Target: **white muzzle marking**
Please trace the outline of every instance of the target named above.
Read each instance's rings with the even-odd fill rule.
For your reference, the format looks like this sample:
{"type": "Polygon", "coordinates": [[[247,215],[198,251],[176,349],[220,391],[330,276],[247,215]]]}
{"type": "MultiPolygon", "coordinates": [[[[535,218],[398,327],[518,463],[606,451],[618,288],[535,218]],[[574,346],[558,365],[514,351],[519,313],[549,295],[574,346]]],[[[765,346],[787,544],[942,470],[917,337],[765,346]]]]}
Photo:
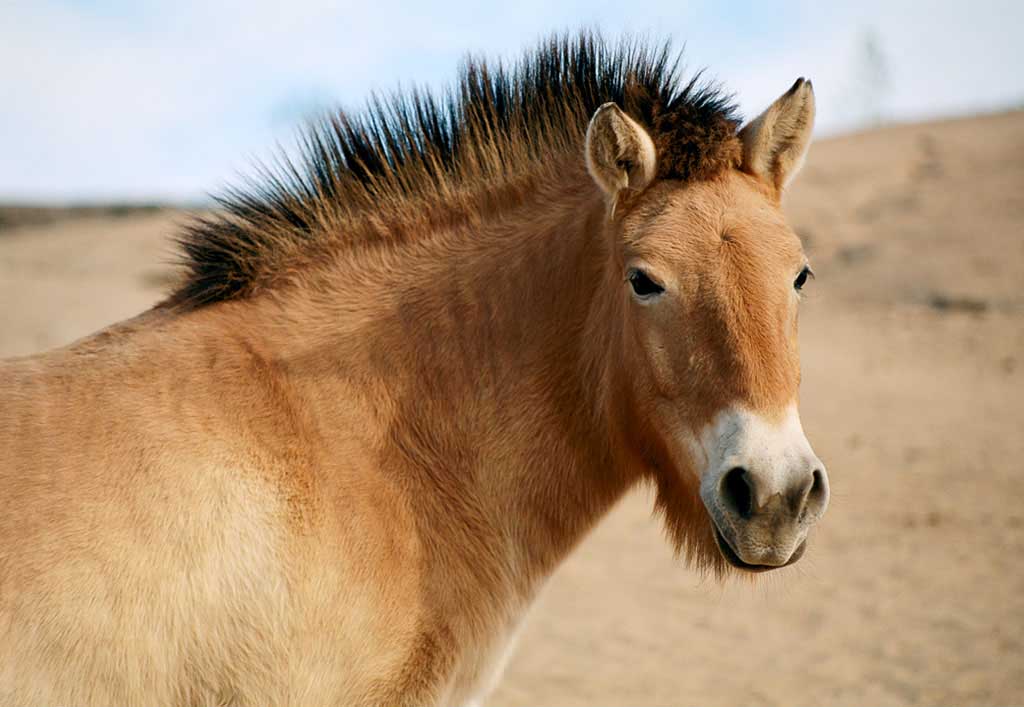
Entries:
{"type": "Polygon", "coordinates": [[[738,406],[724,410],[701,434],[692,451],[701,471],[700,493],[703,501],[720,535],[743,563],[760,566],[778,566],[787,563],[806,538],[808,531],[824,512],[828,502],[828,482],[824,466],[814,453],[803,432],[796,406],[792,404],[778,422],[772,422],[755,413],[738,406]]]}

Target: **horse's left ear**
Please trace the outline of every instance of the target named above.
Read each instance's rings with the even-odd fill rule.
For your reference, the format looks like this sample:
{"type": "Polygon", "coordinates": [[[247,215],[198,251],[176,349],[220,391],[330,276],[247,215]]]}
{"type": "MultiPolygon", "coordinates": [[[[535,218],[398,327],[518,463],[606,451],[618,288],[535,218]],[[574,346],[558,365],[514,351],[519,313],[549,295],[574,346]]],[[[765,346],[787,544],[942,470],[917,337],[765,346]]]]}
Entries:
{"type": "Polygon", "coordinates": [[[652,139],[644,128],[628,116],[614,103],[606,103],[598,108],[591,120],[586,133],[585,149],[586,165],[591,176],[602,189],[613,205],[621,189],[643,190],[654,179],[656,167],[656,151],[652,139]]]}
{"type": "Polygon", "coordinates": [[[810,143],[815,113],[815,102],[811,81],[799,78],[792,87],[759,116],[744,127],[739,133],[743,148],[743,169],[767,182],[781,192],[801,168],[810,143]]]}

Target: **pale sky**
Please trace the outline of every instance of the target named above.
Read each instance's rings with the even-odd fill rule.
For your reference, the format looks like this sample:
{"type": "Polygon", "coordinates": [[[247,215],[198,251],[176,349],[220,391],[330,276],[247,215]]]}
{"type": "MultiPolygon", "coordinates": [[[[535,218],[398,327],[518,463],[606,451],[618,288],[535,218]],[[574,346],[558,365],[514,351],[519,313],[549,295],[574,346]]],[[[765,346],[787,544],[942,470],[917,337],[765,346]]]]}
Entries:
{"type": "Polygon", "coordinates": [[[1024,63],[1019,36],[1024,23],[1024,3],[977,0],[933,3],[875,0],[848,3],[648,0],[641,2],[521,0],[515,3],[482,4],[460,0],[431,8],[394,0],[342,3],[314,0],[223,2],[196,0],[0,0],[0,201],[197,200],[250,172],[255,161],[271,157],[276,143],[290,145],[304,116],[333,105],[357,110],[373,90],[389,91],[404,86],[442,86],[451,81],[466,52],[512,58],[550,32],[597,27],[609,38],[628,32],[673,39],[685,52],[687,67],[701,68],[735,94],[747,118],[757,113],[801,75],[813,79],[818,101],[818,136],[861,128],[874,111],[864,100],[873,97],[886,120],[904,121],[1024,106],[1024,63]],[[884,60],[887,90],[872,97],[863,95],[865,38],[872,34],[884,60]]]}

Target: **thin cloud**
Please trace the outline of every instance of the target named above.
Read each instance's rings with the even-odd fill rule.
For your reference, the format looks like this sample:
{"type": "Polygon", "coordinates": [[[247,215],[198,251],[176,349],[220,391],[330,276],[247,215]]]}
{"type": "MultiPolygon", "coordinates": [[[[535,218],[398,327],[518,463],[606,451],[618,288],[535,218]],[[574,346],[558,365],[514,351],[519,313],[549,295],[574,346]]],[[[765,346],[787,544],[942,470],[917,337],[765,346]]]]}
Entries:
{"type": "Polygon", "coordinates": [[[464,1],[432,9],[389,0],[346,7],[324,0],[302,0],[284,8],[275,2],[211,3],[194,0],[155,4],[112,0],[84,3],[39,0],[5,6],[0,27],[0,103],[0,199],[195,199],[248,169],[254,159],[271,155],[275,142],[290,144],[300,117],[333,104],[358,109],[371,91],[414,85],[438,87],[450,82],[465,52],[511,57],[550,31],[597,26],[609,34],[632,31],[686,42],[689,67],[705,67],[736,94],[746,115],[754,115],[800,75],[810,75],[818,93],[820,134],[855,128],[861,119],[852,89],[860,35],[874,26],[888,61],[892,88],[884,108],[893,120],[924,117],[1017,104],[1024,96],[1024,77],[1007,69],[1019,63],[1015,34],[1024,13],[1015,3],[951,2],[922,11],[917,3],[872,0],[854,5],[828,5],[799,0],[785,4],[652,2],[628,5],[601,1],[557,3],[534,1],[494,8],[464,1]]]}

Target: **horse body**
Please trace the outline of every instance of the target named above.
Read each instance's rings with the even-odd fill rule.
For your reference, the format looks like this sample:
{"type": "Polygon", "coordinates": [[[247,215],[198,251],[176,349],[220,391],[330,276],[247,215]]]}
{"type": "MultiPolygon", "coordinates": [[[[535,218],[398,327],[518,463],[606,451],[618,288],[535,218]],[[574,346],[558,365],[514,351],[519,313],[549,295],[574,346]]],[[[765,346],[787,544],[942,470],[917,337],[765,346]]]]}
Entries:
{"type": "MultiPolygon", "coordinates": [[[[2,566],[13,568],[0,604],[10,635],[36,638],[6,642],[4,686],[26,702],[116,703],[165,702],[347,703],[461,702],[488,681],[520,614],[549,569],[625,488],[624,480],[580,507],[546,481],[575,485],[576,495],[591,495],[591,483],[571,484],[571,473],[606,473],[587,458],[597,445],[574,432],[573,416],[599,419],[576,377],[586,310],[577,312],[576,335],[563,313],[587,304],[584,297],[553,298],[542,287],[523,293],[528,269],[556,277],[585,253],[583,239],[559,227],[566,255],[553,253],[547,231],[560,223],[539,224],[534,235],[519,232],[518,253],[532,240],[537,253],[510,270],[501,227],[474,231],[472,278],[462,280],[439,255],[465,234],[441,234],[422,251],[422,270],[361,262],[348,266],[362,274],[330,311],[295,292],[286,306],[260,301],[229,303],[181,314],[158,309],[63,349],[5,363],[0,441],[10,453],[3,468],[2,566]],[[531,303],[515,316],[493,317],[502,303],[533,294],[531,303]],[[74,633],[91,642],[90,661],[79,660],[81,645],[60,640],[74,633]],[[558,368],[521,375],[527,360],[558,368]],[[117,678],[95,693],[98,675],[117,678]],[[36,691],[57,684],[69,692],[36,691]]],[[[564,213],[578,219],[579,211],[558,200],[564,213]]]]}
{"type": "Polygon", "coordinates": [[[419,224],[416,237],[365,241],[324,253],[290,282],[272,286],[253,276],[250,290],[199,304],[188,294],[63,349],[0,364],[0,696],[3,704],[458,704],[482,698],[500,673],[507,646],[540,585],[579,540],[633,484],[652,482],[673,541],[700,567],[758,570],[794,562],[828,495],[798,423],[780,422],[796,402],[795,307],[789,283],[804,261],[775,206],[791,143],[806,148],[807,122],[786,125],[810,94],[797,86],[760,119],[780,135],[741,158],[752,139],[726,135],[723,164],[690,181],[657,178],[655,142],[639,124],[602,106],[585,136],[492,189],[476,193],[472,211],[419,224]],[[662,283],[652,296],[633,279],[641,268],[662,283]],[[654,304],[662,295],[684,301],[679,311],[654,304]]]}

